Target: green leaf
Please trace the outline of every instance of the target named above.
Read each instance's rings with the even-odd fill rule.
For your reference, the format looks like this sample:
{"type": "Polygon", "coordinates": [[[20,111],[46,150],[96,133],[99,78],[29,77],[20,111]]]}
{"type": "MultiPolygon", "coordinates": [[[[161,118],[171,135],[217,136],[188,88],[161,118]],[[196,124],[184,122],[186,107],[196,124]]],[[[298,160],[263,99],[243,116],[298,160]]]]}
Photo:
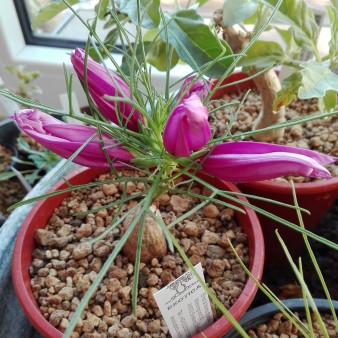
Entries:
{"type": "MultiPolygon", "coordinates": [[[[319,35],[319,28],[316,22],[312,11],[306,4],[306,0],[284,0],[278,10],[275,16],[275,21],[281,21],[290,25],[294,28],[295,39],[300,46],[305,47],[311,50],[315,48],[318,35],[319,35]]],[[[277,0],[264,0],[274,6],[277,4],[277,0]]]]}
{"type": "Polygon", "coordinates": [[[293,58],[297,59],[299,54],[301,50],[301,48],[296,42],[294,38],[294,33],[292,27],[286,30],[280,29],[279,27],[275,27],[276,30],[282,38],[286,45],[287,49],[286,48],[286,53],[288,56],[292,56],[293,58]]]}
{"type": "Polygon", "coordinates": [[[35,181],[36,182],[39,177],[39,170],[35,170],[30,174],[28,174],[24,175],[25,180],[31,185],[33,185],[35,181]]]}
{"type": "Polygon", "coordinates": [[[329,42],[329,54],[331,58],[331,67],[335,67],[337,66],[338,58],[338,19],[337,21],[338,15],[338,0],[331,0],[331,4],[327,7],[328,15],[330,19],[331,38],[329,42]]]}
{"type": "Polygon", "coordinates": [[[224,0],[223,5],[223,21],[224,25],[229,27],[239,23],[253,15],[256,11],[258,7],[258,0],[224,0]]]}
{"type": "Polygon", "coordinates": [[[332,111],[336,108],[337,102],[337,92],[333,90],[327,90],[325,95],[323,98],[324,111],[328,112],[332,111]]]}
{"type": "MultiPolygon", "coordinates": [[[[59,0],[59,2],[54,2],[43,7],[39,12],[32,20],[31,25],[32,25],[32,29],[36,29],[37,28],[41,25],[47,22],[53,18],[64,10],[68,8],[68,7],[63,1],[59,0]]],[[[74,5],[80,3],[80,0],[68,0],[69,5],[74,5]]]]}
{"type": "MultiPolygon", "coordinates": [[[[121,70],[126,76],[131,76],[130,72],[132,67],[134,68],[134,71],[137,72],[139,68],[138,66],[144,64],[142,47],[138,44],[137,45],[133,44],[133,48],[136,48],[136,51],[134,50],[129,49],[125,51],[122,59],[121,70]],[[132,65],[133,62],[133,66],[132,65]]],[[[149,48],[149,46],[152,42],[143,41],[144,50],[147,51],[149,48]]]]}
{"type": "Polygon", "coordinates": [[[95,9],[97,13],[98,17],[100,20],[104,20],[107,14],[110,10],[110,0],[102,0],[94,7],[96,7],[95,9]]]}
{"type": "MultiPolygon", "coordinates": [[[[140,11],[140,18],[142,21],[142,27],[150,29],[158,27],[160,22],[160,10],[159,12],[160,4],[160,0],[151,0],[153,1],[145,0],[139,0],[140,6],[139,13],[140,11]]],[[[121,0],[120,7],[120,11],[128,15],[133,23],[137,25],[139,20],[138,15],[138,8],[137,4],[138,0],[121,0]]]]}
{"type": "Polygon", "coordinates": [[[203,5],[209,1],[210,0],[197,0],[196,3],[197,3],[199,7],[203,5]]]}
{"type": "Polygon", "coordinates": [[[301,83],[302,78],[300,72],[298,71],[294,72],[288,77],[283,80],[281,89],[277,94],[276,98],[273,103],[273,109],[274,111],[278,111],[282,106],[286,106],[295,99],[297,98],[297,93],[301,83]]]}
{"type": "Polygon", "coordinates": [[[287,57],[282,48],[279,44],[273,41],[260,41],[258,40],[253,43],[251,47],[247,52],[245,56],[243,56],[238,65],[243,67],[247,67],[254,66],[257,68],[264,68],[276,65],[284,64],[283,63],[287,58],[287,57]]]}
{"type": "Polygon", "coordinates": [[[16,176],[14,172],[10,171],[5,171],[7,172],[1,172],[0,175],[0,181],[4,181],[14,177],[16,176]]]}
{"type": "Polygon", "coordinates": [[[194,9],[182,10],[178,12],[173,16],[167,13],[165,15],[166,24],[162,21],[160,25],[162,39],[166,41],[166,29],[168,33],[168,39],[170,43],[175,49],[181,60],[189,64],[195,70],[200,71],[210,62],[214,62],[213,66],[204,74],[210,77],[220,77],[225,73],[232,64],[234,59],[231,55],[233,54],[228,44],[220,40],[213,34],[208,26],[204,22],[202,17],[194,9]],[[217,62],[213,61],[221,56],[226,58],[221,59],[217,62]]]}
{"type": "Polygon", "coordinates": [[[334,74],[328,67],[322,64],[313,61],[309,61],[300,65],[304,69],[300,71],[302,76],[302,83],[299,89],[298,94],[299,98],[304,99],[325,97],[326,91],[331,90],[338,91],[338,75],[334,74]]]}
{"type": "Polygon", "coordinates": [[[178,63],[179,59],[179,57],[175,50],[173,50],[171,60],[168,60],[167,51],[167,47],[165,43],[160,39],[157,39],[150,44],[149,49],[146,55],[146,62],[152,65],[156,68],[161,71],[166,71],[168,62],[170,62],[170,68],[172,68],[178,63]]]}

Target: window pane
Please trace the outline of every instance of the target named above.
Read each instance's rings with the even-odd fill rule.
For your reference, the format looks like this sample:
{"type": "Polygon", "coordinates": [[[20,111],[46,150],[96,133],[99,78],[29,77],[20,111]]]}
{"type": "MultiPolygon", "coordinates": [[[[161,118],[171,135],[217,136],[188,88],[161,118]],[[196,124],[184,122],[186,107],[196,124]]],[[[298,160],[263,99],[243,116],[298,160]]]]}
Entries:
{"type": "MultiPolygon", "coordinates": [[[[76,16],[68,9],[66,9],[49,21],[30,31],[31,35],[39,40],[43,43],[44,39],[57,41],[73,42],[74,46],[79,44],[75,41],[85,41],[88,35],[88,31],[76,16]]],[[[56,0],[16,0],[17,4],[17,9],[20,9],[21,15],[26,13],[26,20],[28,21],[26,27],[30,27],[31,23],[35,17],[44,6],[60,2],[56,0]]],[[[73,7],[80,16],[86,21],[95,17],[94,9],[99,0],[89,0],[76,5],[73,7]]],[[[206,17],[210,17],[215,9],[221,7],[223,0],[210,0],[198,10],[206,17]]],[[[161,3],[162,8],[168,11],[175,9],[175,1],[171,0],[162,0],[161,3]]],[[[105,21],[98,20],[97,31],[100,37],[104,38],[108,31],[104,29],[105,21]]],[[[180,1],[181,7],[185,7],[188,1],[184,0],[180,1]]],[[[50,40],[49,44],[54,44],[50,40]]]]}

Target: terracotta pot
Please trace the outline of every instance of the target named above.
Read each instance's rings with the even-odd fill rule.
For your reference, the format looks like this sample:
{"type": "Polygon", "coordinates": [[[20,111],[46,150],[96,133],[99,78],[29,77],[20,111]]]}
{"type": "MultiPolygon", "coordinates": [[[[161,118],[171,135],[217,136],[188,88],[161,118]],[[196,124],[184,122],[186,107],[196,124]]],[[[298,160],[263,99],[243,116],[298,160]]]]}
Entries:
{"type": "MultiPolygon", "coordinates": [[[[303,213],[302,216],[304,224],[307,230],[314,231],[323,217],[333,205],[338,196],[338,176],[330,179],[315,182],[299,183],[294,183],[299,206],[308,210],[310,215],[303,213]]],[[[301,234],[288,227],[259,214],[258,215],[262,228],[265,242],[269,244],[266,247],[266,257],[265,268],[272,268],[288,264],[280,244],[275,234],[277,228],[293,257],[298,257],[304,248],[304,243],[301,234]]],[[[292,205],[294,204],[293,200],[291,184],[286,182],[278,182],[271,180],[241,184],[238,185],[239,189],[244,193],[250,194],[267,198],[292,205]]],[[[296,212],[290,209],[262,201],[256,200],[251,200],[252,204],[272,213],[297,225],[299,224],[298,218],[296,212]]],[[[253,80],[248,80],[236,85],[223,88],[217,91],[213,98],[215,99],[220,98],[223,94],[239,93],[255,87],[253,80]]],[[[246,79],[248,75],[238,72],[228,77],[224,84],[246,79]]]]}
{"type": "MultiPolygon", "coordinates": [[[[30,282],[29,268],[32,260],[32,252],[35,246],[34,235],[35,230],[44,227],[55,209],[67,195],[63,194],[37,202],[27,216],[19,231],[14,248],[12,273],[15,289],[21,305],[28,318],[36,328],[44,337],[57,338],[62,338],[62,333],[52,326],[41,314],[31,289],[30,282]]],[[[245,213],[236,213],[237,221],[241,225],[248,236],[248,242],[250,254],[250,270],[259,280],[262,276],[264,261],[264,246],[263,237],[258,219],[256,215],[251,209],[244,207],[245,213]]],[[[237,320],[246,312],[252,302],[257,290],[256,285],[250,278],[246,284],[242,294],[231,308],[230,311],[237,320]]],[[[203,337],[213,338],[219,338],[231,328],[231,325],[224,316],[203,332],[203,337]]],[[[69,175],[67,178],[72,185],[82,184],[90,181],[103,171],[90,169],[83,169],[69,175]]],[[[207,181],[225,190],[239,191],[235,185],[217,180],[201,175],[207,181]]],[[[56,184],[50,191],[63,189],[67,186],[63,181],[56,184]]],[[[201,333],[194,337],[202,337],[201,333]]]]}
{"type": "MultiPolygon", "coordinates": [[[[252,309],[245,314],[239,322],[242,327],[247,331],[255,328],[259,325],[267,322],[272,318],[275,313],[279,311],[274,303],[269,303],[252,309]]],[[[302,317],[305,313],[304,303],[303,299],[290,299],[283,301],[283,304],[289,308],[293,313],[296,312],[302,317]]],[[[327,299],[314,299],[316,305],[318,309],[321,314],[331,313],[327,299]]],[[[224,337],[227,338],[237,338],[238,334],[237,330],[233,329],[224,337]]],[[[333,301],[333,305],[336,313],[338,313],[338,301],[333,301]]]]}

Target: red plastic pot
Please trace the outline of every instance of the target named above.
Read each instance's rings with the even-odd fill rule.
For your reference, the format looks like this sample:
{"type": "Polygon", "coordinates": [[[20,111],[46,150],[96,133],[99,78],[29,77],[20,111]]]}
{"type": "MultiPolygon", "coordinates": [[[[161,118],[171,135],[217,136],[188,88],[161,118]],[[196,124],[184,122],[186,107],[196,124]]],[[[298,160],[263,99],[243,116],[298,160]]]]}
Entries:
{"type": "MultiPolygon", "coordinates": [[[[34,234],[35,230],[44,227],[56,207],[58,207],[67,194],[62,194],[37,202],[27,216],[20,229],[14,246],[12,274],[15,289],[21,305],[25,313],[36,329],[46,338],[61,338],[63,334],[50,324],[41,314],[31,289],[30,282],[29,267],[32,260],[32,252],[35,247],[34,234]]],[[[243,207],[245,214],[241,213],[236,213],[237,221],[241,225],[248,236],[248,242],[250,254],[250,269],[253,275],[260,279],[262,275],[264,262],[264,246],[263,237],[258,219],[255,213],[247,207],[243,207]]],[[[242,293],[236,302],[229,310],[236,319],[240,319],[249,307],[253,300],[257,290],[256,284],[249,278],[242,293]]],[[[211,326],[195,337],[219,338],[231,328],[231,325],[224,316],[211,326]]],[[[67,177],[68,181],[74,185],[87,183],[103,171],[90,169],[82,169],[73,173],[67,177]]],[[[238,188],[231,183],[224,182],[202,175],[201,176],[207,181],[224,190],[230,190],[235,192],[239,192],[238,188]]],[[[67,187],[63,181],[56,184],[50,191],[63,189],[67,187]]],[[[243,200],[247,201],[245,198],[239,197],[243,200]]]]}
{"type": "MultiPolygon", "coordinates": [[[[294,183],[299,206],[308,210],[310,215],[303,213],[302,216],[304,224],[307,230],[314,231],[322,218],[333,205],[338,197],[338,176],[330,179],[315,182],[299,183],[294,183]]],[[[293,257],[298,257],[304,248],[304,243],[301,234],[288,227],[259,214],[258,217],[260,221],[262,228],[266,245],[266,255],[265,268],[272,268],[288,264],[280,244],[275,234],[277,228],[293,257]]],[[[286,182],[277,182],[270,180],[237,185],[243,193],[255,195],[294,205],[291,184],[286,182]]],[[[296,212],[290,209],[266,202],[252,199],[250,202],[254,205],[259,207],[291,222],[298,225],[299,221],[296,212]]],[[[213,97],[215,100],[225,94],[238,93],[255,87],[253,80],[248,80],[235,85],[219,89],[213,97]]],[[[224,83],[232,83],[232,82],[246,79],[247,75],[240,72],[233,74],[226,79],[224,83]]]]}

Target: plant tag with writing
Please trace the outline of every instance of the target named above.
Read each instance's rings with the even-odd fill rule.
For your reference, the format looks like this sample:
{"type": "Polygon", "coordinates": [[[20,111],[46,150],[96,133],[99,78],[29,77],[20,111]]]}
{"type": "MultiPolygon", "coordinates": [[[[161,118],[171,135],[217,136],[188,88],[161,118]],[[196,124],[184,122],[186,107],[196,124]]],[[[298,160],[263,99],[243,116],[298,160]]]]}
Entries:
{"type": "MultiPolygon", "coordinates": [[[[154,294],[154,298],[169,329],[170,333],[173,338],[188,338],[201,331],[213,323],[213,317],[209,300],[208,295],[191,270],[190,270],[154,294]]],[[[195,268],[201,278],[204,280],[204,277],[201,263],[198,263],[195,268]]]]}

